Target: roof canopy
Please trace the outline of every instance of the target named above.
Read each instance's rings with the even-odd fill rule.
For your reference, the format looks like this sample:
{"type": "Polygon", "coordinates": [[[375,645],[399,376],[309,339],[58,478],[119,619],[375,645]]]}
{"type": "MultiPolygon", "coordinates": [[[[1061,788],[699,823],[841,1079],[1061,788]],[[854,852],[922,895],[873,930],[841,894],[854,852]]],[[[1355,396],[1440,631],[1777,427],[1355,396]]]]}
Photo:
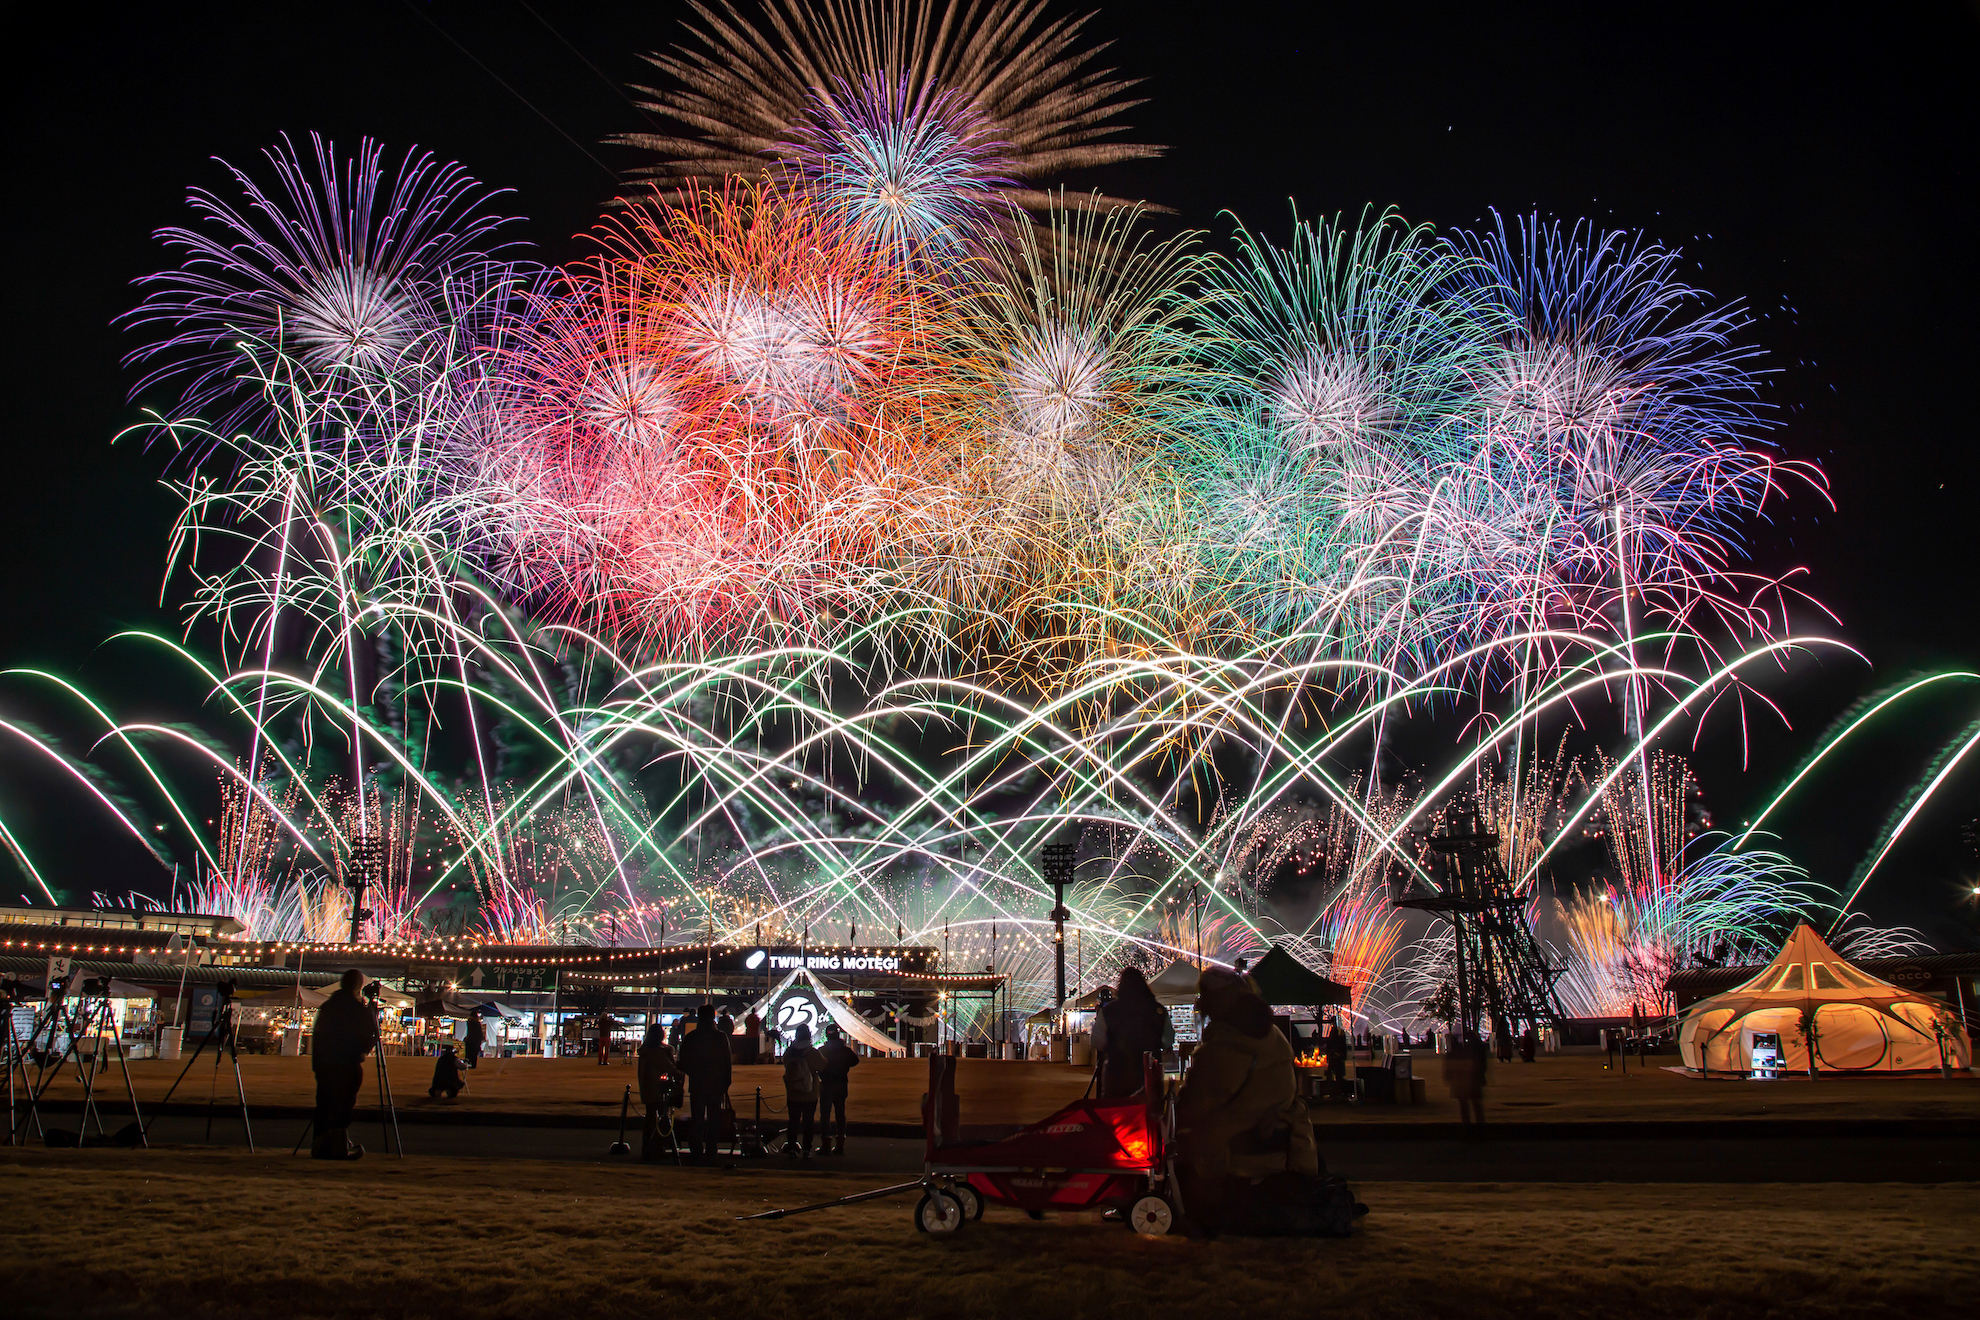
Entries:
{"type": "Polygon", "coordinates": [[[1267,1004],[1275,1007],[1298,1006],[1350,1005],[1352,996],[1347,988],[1308,969],[1280,946],[1274,946],[1248,973],[1267,1004]]]}
{"type": "Polygon", "coordinates": [[[1197,997],[1200,968],[1189,960],[1180,958],[1149,981],[1149,987],[1158,1001],[1166,1005],[1191,1004],[1197,997]]]}

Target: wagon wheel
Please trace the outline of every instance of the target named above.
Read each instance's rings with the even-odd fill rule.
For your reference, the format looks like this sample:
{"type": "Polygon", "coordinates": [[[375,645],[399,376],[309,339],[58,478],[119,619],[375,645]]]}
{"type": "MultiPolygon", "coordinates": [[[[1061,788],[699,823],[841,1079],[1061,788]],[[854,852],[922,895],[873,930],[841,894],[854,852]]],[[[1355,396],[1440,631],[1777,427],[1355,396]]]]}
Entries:
{"type": "Polygon", "coordinates": [[[958,1182],[944,1189],[958,1200],[968,1218],[972,1220],[980,1220],[984,1214],[985,1202],[981,1194],[972,1186],[966,1182],[958,1182]]]}
{"type": "Polygon", "coordinates": [[[1172,1205],[1164,1196],[1150,1194],[1137,1198],[1128,1216],[1128,1223],[1136,1233],[1146,1236],[1162,1236],[1171,1232],[1175,1222],[1175,1213],[1172,1205]]]}
{"type": "Polygon", "coordinates": [[[946,1191],[937,1190],[923,1195],[914,1210],[914,1222],[918,1231],[939,1236],[949,1236],[960,1232],[967,1220],[962,1204],[957,1197],[946,1191]]]}

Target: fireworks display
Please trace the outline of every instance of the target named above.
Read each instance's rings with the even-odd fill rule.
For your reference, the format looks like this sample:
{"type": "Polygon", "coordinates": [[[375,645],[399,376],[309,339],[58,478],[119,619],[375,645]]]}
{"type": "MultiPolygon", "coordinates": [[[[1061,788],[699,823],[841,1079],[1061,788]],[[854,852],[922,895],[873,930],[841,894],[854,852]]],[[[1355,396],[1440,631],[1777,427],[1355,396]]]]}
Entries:
{"type": "Polygon", "coordinates": [[[1422,867],[1415,840],[1460,794],[1474,798],[1563,962],[1577,1012],[1624,1012],[1692,953],[1758,937],[1823,899],[1785,856],[1701,835],[1688,769],[1652,745],[1679,721],[1688,729],[1794,646],[1791,590],[1742,564],[1748,531],[1793,484],[1821,496],[1822,473],[1776,454],[1746,314],[1684,282],[1679,252],[1644,236],[1525,215],[1448,233],[1387,213],[1294,222],[1285,242],[1242,228],[1228,253],[1154,231],[1141,207],[1047,189],[1064,171],[1158,153],[1114,138],[1127,84],[1093,68],[1082,25],[1035,0],[974,4],[766,0],[762,11],[706,7],[645,98],[679,135],[626,135],[649,158],[580,261],[536,267],[504,248],[500,194],[420,152],[283,141],[159,235],[178,263],[147,281],[132,360],[181,401],[149,427],[183,503],[172,551],[194,628],[219,639],[220,667],[163,638],[136,639],[209,679],[220,728],[207,735],[101,717],[104,757],[168,802],[199,843],[178,901],[238,916],[260,939],[338,938],[351,841],[387,841],[368,939],[447,929],[499,940],[869,938],[940,944],[951,966],[1011,972],[1026,1003],[1049,993],[1051,936],[1038,850],[1076,825],[1082,844],[1068,902],[1087,984],[1121,966],[1287,948],[1351,988],[1357,1017],[1407,1023],[1436,972],[1436,936],[1389,907],[1390,881],[1422,867]],[[1457,711],[1467,732],[1451,763],[1387,784],[1380,769],[1398,727],[1457,711]],[[1598,825],[1614,875],[1542,904],[1537,889],[1560,842],[1598,825]],[[222,784],[217,822],[200,829],[167,774],[162,745],[207,761],[222,784]],[[1540,748],[1572,720],[1604,741],[1587,761],[1540,748]]]}

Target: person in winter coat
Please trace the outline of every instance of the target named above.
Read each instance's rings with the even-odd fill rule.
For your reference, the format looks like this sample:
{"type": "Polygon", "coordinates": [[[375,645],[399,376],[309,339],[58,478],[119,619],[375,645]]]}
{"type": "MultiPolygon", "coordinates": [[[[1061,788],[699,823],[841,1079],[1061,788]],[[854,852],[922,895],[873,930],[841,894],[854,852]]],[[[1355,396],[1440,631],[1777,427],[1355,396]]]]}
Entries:
{"type": "Polygon", "coordinates": [[[1160,1054],[1173,1043],[1173,1024],[1170,1016],[1154,996],[1140,970],[1131,966],[1122,969],[1116,995],[1097,1012],[1091,1041],[1099,1059],[1099,1097],[1120,1098],[1138,1094],[1144,1087],[1143,1054],[1160,1054]]]}
{"type": "Polygon", "coordinates": [[[1337,1014],[1331,1021],[1331,1029],[1324,1043],[1324,1055],[1327,1080],[1333,1083],[1343,1083],[1347,1077],[1345,1071],[1348,1052],[1347,1038],[1337,1014]]]}
{"type": "Polygon", "coordinates": [[[810,1025],[800,1023],[794,1028],[792,1042],[783,1055],[786,1102],[790,1122],[783,1153],[810,1159],[820,1088],[820,1077],[826,1065],[826,1058],[811,1045],[810,1025]]]}
{"type": "Polygon", "coordinates": [[[656,1017],[647,1028],[639,1048],[638,1081],[641,1101],[645,1111],[642,1135],[641,1160],[659,1159],[661,1123],[672,1123],[672,1112],[678,1102],[677,1056],[666,1040],[667,1029],[656,1017]]]}
{"type": "Polygon", "coordinates": [[[761,1062],[764,1054],[763,1029],[763,1018],[753,1010],[744,1019],[743,1029],[747,1044],[745,1051],[749,1062],[755,1063],[761,1062]]]}
{"type": "Polygon", "coordinates": [[[460,1060],[451,1045],[446,1045],[436,1060],[434,1071],[428,1093],[429,1098],[437,1099],[444,1095],[449,1100],[455,1099],[466,1088],[460,1060]]]}
{"type": "Polygon", "coordinates": [[[824,1061],[820,1076],[820,1127],[823,1135],[822,1154],[843,1155],[846,1129],[846,1102],[849,1090],[849,1072],[860,1063],[859,1055],[844,1041],[837,1024],[828,1022],[824,1029],[826,1040],[818,1052],[824,1061]]]}
{"type": "Polygon", "coordinates": [[[315,1131],[311,1158],[340,1160],[361,1158],[364,1149],[348,1140],[348,1131],[356,1099],[364,1080],[363,1060],[377,1045],[377,1022],[371,1007],[359,997],[365,975],[352,968],[343,973],[338,988],[316,1013],[312,1029],[311,1054],[316,1086],[315,1131]]]}
{"type": "Polygon", "coordinates": [[[1458,1103],[1462,1122],[1467,1125],[1484,1122],[1483,1095],[1489,1052],[1485,1043],[1474,1035],[1454,1037],[1443,1061],[1444,1081],[1452,1096],[1458,1103]]]}
{"type": "Polygon", "coordinates": [[[1308,1111],[1298,1095],[1293,1049],[1273,1022],[1271,1011],[1245,977],[1218,967],[1203,972],[1197,1009],[1210,1020],[1192,1057],[1177,1099],[1177,1141],[1187,1181],[1183,1198],[1192,1219],[1213,1226],[1232,1182],[1242,1184],[1284,1172],[1316,1179],[1321,1172],[1308,1111]]]}
{"type": "Polygon", "coordinates": [[[477,1011],[470,1015],[467,1025],[465,1039],[465,1051],[466,1068],[475,1069],[485,1046],[486,1030],[481,1014],[477,1011]]]}
{"type": "Polygon", "coordinates": [[[691,1143],[698,1158],[706,1160],[716,1156],[720,1138],[723,1108],[732,1079],[732,1061],[727,1038],[716,1031],[713,1004],[702,1004],[697,1011],[695,1028],[684,1037],[678,1053],[678,1067],[688,1077],[691,1143]]]}

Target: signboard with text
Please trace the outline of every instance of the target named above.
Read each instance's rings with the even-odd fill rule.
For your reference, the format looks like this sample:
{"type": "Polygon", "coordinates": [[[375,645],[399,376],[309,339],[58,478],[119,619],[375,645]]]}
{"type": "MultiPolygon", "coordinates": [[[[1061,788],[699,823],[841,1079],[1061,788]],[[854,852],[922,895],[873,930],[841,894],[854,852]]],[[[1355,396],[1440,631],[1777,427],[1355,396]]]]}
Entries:
{"type": "Polygon", "coordinates": [[[555,989],[557,984],[557,969],[546,966],[517,966],[480,964],[461,967],[454,981],[461,989],[471,991],[505,991],[547,993],[555,989]]]}

